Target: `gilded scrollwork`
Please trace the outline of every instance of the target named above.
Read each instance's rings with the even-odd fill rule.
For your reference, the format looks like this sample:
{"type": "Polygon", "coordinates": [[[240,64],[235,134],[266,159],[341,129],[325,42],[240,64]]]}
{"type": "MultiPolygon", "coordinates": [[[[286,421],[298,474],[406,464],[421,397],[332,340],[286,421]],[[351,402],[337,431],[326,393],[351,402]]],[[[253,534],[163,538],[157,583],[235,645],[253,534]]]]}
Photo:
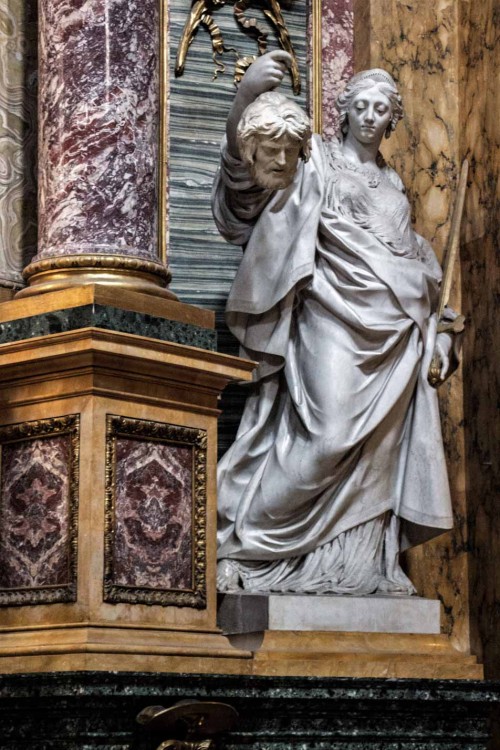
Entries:
{"type": "MultiPolygon", "coordinates": [[[[205,27],[210,35],[212,43],[213,59],[216,66],[214,74],[214,78],[225,68],[220,59],[224,52],[232,52],[236,53],[235,73],[234,78],[235,84],[239,83],[249,65],[256,59],[257,55],[240,56],[235,49],[229,49],[225,47],[221,31],[214,19],[214,12],[225,5],[225,0],[193,0],[190,12],[185,24],[178,48],[175,69],[175,73],[177,77],[183,74],[189,48],[200,25],[205,27]]],[[[300,76],[297,57],[278,0],[264,0],[262,11],[274,32],[281,47],[292,56],[291,71],[293,90],[296,95],[300,94],[301,88],[300,76]]],[[[258,55],[264,54],[267,50],[268,31],[254,18],[247,18],[246,11],[250,8],[251,0],[238,0],[234,3],[233,12],[236,21],[242,32],[255,38],[258,49],[258,55]]]]}
{"type": "Polygon", "coordinates": [[[205,430],[153,421],[107,415],[106,438],[106,490],[104,598],[105,602],[189,607],[201,609],[206,608],[206,535],[207,435],[205,430]]]}

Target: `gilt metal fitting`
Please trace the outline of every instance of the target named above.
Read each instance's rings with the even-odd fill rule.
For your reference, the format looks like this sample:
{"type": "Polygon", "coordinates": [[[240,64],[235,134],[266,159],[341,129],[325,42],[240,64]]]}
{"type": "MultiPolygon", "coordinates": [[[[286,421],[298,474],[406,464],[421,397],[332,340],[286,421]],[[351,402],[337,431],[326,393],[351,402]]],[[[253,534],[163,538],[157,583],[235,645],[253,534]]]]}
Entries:
{"type": "Polygon", "coordinates": [[[170,735],[171,739],[166,739],[158,746],[157,750],[215,750],[214,736],[231,729],[238,717],[237,711],[227,704],[215,702],[191,700],[183,700],[168,708],[161,706],[150,706],[142,710],[136,718],[137,722],[144,726],[149,731],[159,734],[170,735]]]}

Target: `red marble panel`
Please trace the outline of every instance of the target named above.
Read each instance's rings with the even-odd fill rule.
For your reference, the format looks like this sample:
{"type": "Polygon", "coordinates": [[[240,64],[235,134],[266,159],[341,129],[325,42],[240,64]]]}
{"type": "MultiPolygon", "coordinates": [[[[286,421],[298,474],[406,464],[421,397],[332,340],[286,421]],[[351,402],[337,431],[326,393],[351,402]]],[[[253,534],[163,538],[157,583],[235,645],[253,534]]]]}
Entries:
{"type": "Polygon", "coordinates": [[[338,117],[335,105],[335,100],[344,87],[347,81],[353,74],[354,40],[354,0],[324,0],[322,6],[322,72],[323,134],[327,140],[337,135],[338,117]]]}
{"type": "Polygon", "coordinates": [[[115,452],[115,485],[113,563],[113,585],[168,590],[193,588],[192,539],[193,513],[193,446],[120,437],[116,439],[115,452]]]}
{"type": "Polygon", "coordinates": [[[66,434],[7,443],[2,446],[2,466],[0,488],[0,589],[35,589],[52,586],[63,586],[70,583],[70,535],[71,519],[70,496],[70,469],[72,457],[71,436],[66,434]]]}

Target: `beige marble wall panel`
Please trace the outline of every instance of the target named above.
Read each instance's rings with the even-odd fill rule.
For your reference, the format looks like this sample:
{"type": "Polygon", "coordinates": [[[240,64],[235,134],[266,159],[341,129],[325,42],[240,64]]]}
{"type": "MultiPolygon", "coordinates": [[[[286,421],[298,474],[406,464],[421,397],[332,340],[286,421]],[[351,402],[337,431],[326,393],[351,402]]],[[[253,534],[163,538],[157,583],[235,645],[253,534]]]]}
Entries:
{"type": "Polygon", "coordinates": [[[35,185],[36,153],[36,0],[0,0],[0,287],[18,287],[22,284],[21,270],[36,251],[36,189],[35,185]]]}
{"type": "MultiPolygon", "coordinates": [[[[437,255],[441,258],[449,232],[452,207],[462,155],[460,148],[461,108],[460,69],[458,47],[460,24],[458,0],[440,0],[434,3],[409,3],[398,0],[371,0],[369,13],[355,8],[355,27],[359,37],[355,45],[355,63],[357,69],[368,66],[386,68],[398,82],[405,106],[405,117],[383,149],[385,156],[403,179],[413,208],[413,218],[416,229],[432,243],[437,255]],[[365,26],[369,17],[369,32],[365,26]]],[[[452,532],[411,551],[407,557],[408,569],[421,595],[442,599],[444,612],[444,631],[451,635],[457,646],[465,651],[469,646],[468,571],[464,459],[464,445],[462,381],[460,371],[441,390],[442,422],[455,515],[455,528],[452,532]]],[[[461,307],[460,280],[458,272],[451,302],[456,309],[461,307]]]]}
{"type": "Polygon", "coordinates": [[[462,253],[463,272],[462,279],[463,308],[469,319],[469,330],[464,349],[465,460],[465,476],[467,492],[471,555],[470,577],[472,647],[484,660],[486,677],[500,677],[500,486],[500,324],[497,304],[500,299],[500,249],[498,221],[500,216],[500,98],[498,94],[500,63],[500,10],[497,0],[483,0],[476,2],[460,0],[461,34],[459,39],[461,55],[460,77],[462,84],[461,150],[471,161],[470,178],[465,210],[462,253]]]}
{"type": "Polygon", "coordinates": [[[371,37],[370,41],[371,65],[383,67],[391,73],[399,84],[405,107],[405,117],[383,150],[404,181],[412,204],[416,229],[432,243],[439,255],[445,244],[449,227],[450,203],[454,193],[459,165],[458,160],[458,115],[459,111],[458,66],[456,47],[459,21],[458,17],[457,0],[440,0],[434,3],[409,3],[398,0],[371,0],[371,37]]]}

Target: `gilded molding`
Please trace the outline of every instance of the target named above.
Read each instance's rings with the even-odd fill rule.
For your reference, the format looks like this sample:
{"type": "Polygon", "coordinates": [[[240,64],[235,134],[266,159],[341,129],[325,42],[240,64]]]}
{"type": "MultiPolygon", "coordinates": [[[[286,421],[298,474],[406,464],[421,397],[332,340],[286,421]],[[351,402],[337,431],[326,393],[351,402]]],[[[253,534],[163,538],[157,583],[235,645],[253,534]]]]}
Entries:
{"type": "Polygon", "coordinates": [[[123,603],[186,607],[206,609],[206,516],[207,494],[207,435],[206,430],[146,420],[134,419],[108,414],[106,421],[106,459],[105,480],[106,486],[105,507],[104,570],[104,601],[110,603],[123,603]],[[114,541],[116,530],[116,442],[118,438],[132,438],[175,445],[193,447],[192,514],[192,586],[188,589],[156,589],[116,584],[114,570],[114,541]]]}
{"type": "MultiPolygon", "coordinates": [[[[168,9],[167,0],[160,0],[160,29],[159,33],[160,45],[159,55],[160,105],[159,140],[158,191],[158,257],[166,267],[167,261],[167,236],[168,228],[167,223],[168,201],[168,173],[167,169],[168,159],[168,133],[169,129],[168,112],[169,79],[168,68],[168,9]]],[[[172,274],[169,272],[169,278],[169,282],[172,274]]]]}
{"type": "Polygon", "coordinates": [[[170,281],[171,275],[161,262],[142,259],[143,258],[106,254],[82,254],[61,256],[44,259],[30,264],[23,271],[24,278],[29,278],[34,275],[51,271],[57,271],[69,269],[83,269],[91,268],[146,273],[158,276],[166,281],[170,281]]]}
{"type": "MultiPolygon", "coordinates": [[[[75,602],[77,598],[78,521],[80,430],[80,418],[78,414],[64,416],[8,425],[0,427],[0,456],[5,445],[12,443],[27,442],[40,438],[59,437],[67,434],[70,439],[70,459],[68,469],[69,485],[68,489],[69,503],[68,568],[68,583],[60,586],[46,586],[18,589],[0,589],[0,606],[19,606],[75,602]]],[[[3,462],[0,461],[0,487],[2,484],[3,462]]]]}
{"type": "Polygon", "coordinates": [[[323,127],[323,121],[322,112],[323,108],[322,95],[322,13],[321,0],[312,0],[311,4],[312,24],[312,111],[313,131],[322,135],[323,127]]]}
{"type": "Polygon", "coordinates": [[[171,272],[159,261],[113,254],[83,254],[81,255],[66,255],[48,258],[33,262],[24,269],[23,275],[29,282],[29,286],[17,293],[16,298],[23,298],[47,292],[58,291],[77,286],[96,284],[149,294],[175,300],[176,296],[166,288],[171,279],[171,272]]]}

